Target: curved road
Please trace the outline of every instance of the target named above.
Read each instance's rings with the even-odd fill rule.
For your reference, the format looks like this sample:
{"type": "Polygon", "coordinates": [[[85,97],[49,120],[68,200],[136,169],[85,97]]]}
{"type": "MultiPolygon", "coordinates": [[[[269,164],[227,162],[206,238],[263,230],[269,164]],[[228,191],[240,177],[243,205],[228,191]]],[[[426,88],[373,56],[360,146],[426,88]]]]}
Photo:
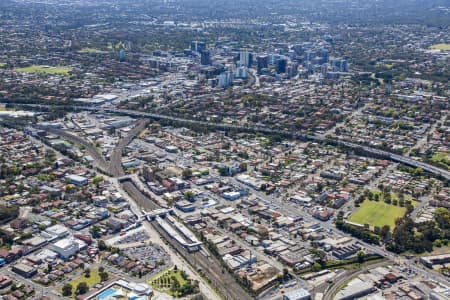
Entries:
{"type": "Polygon", "coordinates": [[[230,124],[208,122],[158,114],[131,110],[119,109],[110,109],[91,107],[80,107],[81,109],[106,113],[118,113],[138,117],[144,117],[159,120],[165,120],[177,122],[190,125],[197,125],[206,126],[219,129],[226,130],[232,129],[233,130],[248,132],[259,132],[269,134],[274,134],[288,136],[299,139],[304,139],[319,142],[325,142],[331,144],[356,150],[360,150],[366,153],[408,165],[414,167],[419,168],[450,181],[450,172],[426,163],[422,162],[400,155],[368,146],[362,145],[336,138],[326,138],[325,136],[316,134],[312,135],[304,134],[297,132],[274,129],[260,126],[245,126],[230,124]]]}
{"type": "Polygon", "coordinates": [[[61,129],[46,127],[42,126],[38,126],[38,128],[45,130],[51,133],[62,137],[74,143],[84,146],[86,150],[87,150],[94,160],[102,170],[106,172],[108,168],[108,164],[104,158],[91,143],[78,136],[72,134],[65,131],[61,129]]]}
{"type": "Polygon", "coordinates": [[[123,169],[122,164],[121,158],[122,160],[123,151],[127,145],[129,145],[134,138],[148,126],[149,120],[140,119],[136,124],[132,130],[128,133],[126,137],[122,138],[117,145],[112,151],[110,157],[110,163],[108,169],[109,173],[116,177],[124,176],[125,174],[123,169]]]}
{"type": "MultiPolygon", "coordinates": [[[[450,180],[450,172],[416,160],[400,155],[370,147],[335,138],[329,139],[321,135],[308,135],[295,132],[286,131],[254,126],[248,126],[248,127],[230,124],[224,124],[207,122],[157,114],[130,110],[116,109],[109,109],[89,107],[80,107],[81,109],[106,113],[116,113],[139,117],[151,118],[158,120],[166,120],[178,122],[184,124],[207,126],[220,129],[230,129],[248,132],[258,132],[290,136],[294,138],[305,139],[320,142],[325,142],[339,146],[362,151],[369,154],[388,159],[415,167],[419,167],[429,172],[442,177],[447,180],[450,180]]],[[[367,249],[380,254],[394,261],[400,257],[390,253],[379,247],[362,243],[367,249]]],[[[117,160],[121,166],[122,149],[117,149],[117,155],[112,161],[113,168],[119,168],[113,170],[121,170],[117,165],[117,160]]],[[[129,194],[135,194],[133,198],[137,197],[137,192],[141,193],[133,183],[130,184],[133,185],[126,188],[133,191],[129,194]]],[[[214,272],[210,272],[206,269],[207,274],[216,278],[220,283],[220,274],[214,272]]],[[[135,135],[129,140],[125,139],[119,143],[123,142],[123,148],[137,135],[135,135]]],[[[415,268],[430,275],[431,271],[423,269],[414,265],[415,268]]],[[[211,259],[204,257],[194,265],[201,265],[205,262],[204,259],[211,259]]],[[[154,202],[145,198],[141,203],[148,204],[154,202]]],[[[431,274],[433,278],[441,280],[439,274],[431,274]]],[[[218,289],[222,291],[229,288],[222,286],[218,289]]],[[[101,159],[97,161],[103,164],[102,159],[104,160],[100,154],[101,159]]],[[[192,259],[195,255],[188,255],[192,259]]],[[[79,143],[85,145],[85,143],[81,142],[79,143]]],[[[97,162],[96,156],[93,156],[97,162]]],[[[123,174],[117,171],[117,174],[123,174]]],[[[174,242],[169,240],[172,244],[174,242]]]]}
{"type": "MultiPolygon", "coordinates": [[[[225,299],[236,300],[251,300],[252,298],[248,294],[236,281],[228,272],[224,271],[217,259],[211,256],[205,256],[202,252],[192,253],[187,252],[185,248],[180,245],[159,227],[158,222],[151,222],[152,226],[175,248],[180,255],[194,267],[201,267],[202,272],[206,274],[212,285],[223,295],[225,299]]],[[[124,148],[142,131],[148,126],[148,120],[139,120],[134,128],[128,133],[126,137],[122,138],[112,152],[109,169],[112,175],[118,177],[125,175],[121,161],[124,148]]],[[[151,211],[161,207],[150,197],[138,188],[131,178],[126,179],[121,182],[122,187],[138,205],[148,211],[151,211]]]]}
{"type": "Polygon", "coordinates": [[[326,300],[332,300],[333,298],[342,286],[344,284],[350,279],[368,271],[370,269],[376,268],[382,266],[388,265],[390,263],[388,262],[383,262],[379,263],[370,265],[367,266],[357,270],[347,271],[342,274],[346,275],[341,277],[336,281],[334,281],[332,286],[325,292],[323,299],[326,300]]]}
{"type": "MultiPolygon", "coordinates": [[[[377,156],[381,158],[387,159],[417,168],[420,168],[435,175],[443,178],[450,182],[450,172],[426,163],[412,159],[408,157],[372,147],[355,143],[337,138],[328,138],[322,135],[316,134],[313,135],[285,130],[272,129],[260,126],[245,126],[230,124],[209,122],[183,118],[179,117],[139,111],[122,109],[114,109],[97,107],[75,106],[81,110],[93,111],[103,113],[117,113],[137,117],[151,118],[157,120],[164,120],[177,122],[189,125],[197,125],[226,130],[234,130],[246,132],[258,132],[262,133],[289,136],[293,138],[309,140],[317,142],[322,142],[364,152],[368,154],[377,156]]],[[[36,107],[49,106],[45,105],[27,104],[22,106],[36,107]]],[[[69,107],[73,109],[74,105],[69,107]]]]}
{"type": "MultiPolygon", "coordinates": [[[[150,222],[153,226],[177,251],[180,255],[194,267],[201,268],[202,272],[206,274],[211,283],[224,297],[224,299],[235,300],[251,300],[252,298],[236,281],[227,271],[224,271],[218,260],[210,255],[206,256],[202,253],[190,253],[164,232],[156,222],[150,222]]],[[[148,120],[139,120],[134,128],[125,137],[120,140],[118,144],[112,152],[110,164],[108,165],[103,157],[90,143],[79,137],[68,133],[62,129],[43,128],[55,134],[57,134],[73,142],[84,145],[88,150],[93,151],[92,155],[95,161],[103,166],[108,171],[115,177],[120,177],[125,175],[121,162],[123,150],[148,124],[148,120]]],[[[160,208],[157,203],[138,188],[131,178],[123,179],[121,184],[124,191],[142,208],[148,211],[154,210],[160,208]]]]}

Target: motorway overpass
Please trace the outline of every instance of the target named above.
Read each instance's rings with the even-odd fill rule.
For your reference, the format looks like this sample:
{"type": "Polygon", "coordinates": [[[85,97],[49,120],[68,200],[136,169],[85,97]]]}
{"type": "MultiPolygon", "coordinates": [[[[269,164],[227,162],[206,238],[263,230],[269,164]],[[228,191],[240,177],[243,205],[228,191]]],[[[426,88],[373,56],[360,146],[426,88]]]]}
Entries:
{"type": "MultiPolygon", "coordinates": [[[[86,106],[77,106],[78,109],[83,110],[105,113],[114,113],[127,115],[135,117],[148,118],[158,120],[171,121],[186,125],[195,125],[208,127],[223,130],[234,130],[244,132],[258,132],[266,134],[273,134],[290,137],[298,139],[309,140],[322,143],[323,142],[334,145],[360,151],[368,155],[372,155],[380,158],[387,159],[416,168],[420,168],[450,182],[450,172],[427,163],[423,162],[404,156],[387,151],[364,145],[362,145],[336,138],[328,138],[322,135],[317,134],[313,135],[297,132],[275,129],[259,126],[246,126],[231,124],[209,122],[189,119],[173,116],[132,110],[109,108],[86,106]]],[[[20,104],[24,106],[37,107],[51,107],[48,105],[26,104],[20,104]]],[[[73,109],[74,105],[69,108],[73,109]]]]}
{"type": "Polygon", "coordinates": [[[328,138],[321,135],[310,135],[301,133],[258,126],[243,126],[239,125],[209,122],[189,119],[153,113],[121,109],[110,109],[91,107],[82,107],[86,110],[96,111],[106,113],[118,113],[136,117],[140,117],[177,122],[182,124],[191,125],[196,125],[214,128],[222,130],[233,130],[247,132],[256,132],[286,136],[299,139],[309,140],[322,143],[323,142],[338,146],[361,151],[369,155],[372,155],[380,158],[387,159],[413,167],[422,169],[448,181],[450,180],[450,172],[426,163],[404,156],[372,147],[358,144],[336,138],[328,138]]]}

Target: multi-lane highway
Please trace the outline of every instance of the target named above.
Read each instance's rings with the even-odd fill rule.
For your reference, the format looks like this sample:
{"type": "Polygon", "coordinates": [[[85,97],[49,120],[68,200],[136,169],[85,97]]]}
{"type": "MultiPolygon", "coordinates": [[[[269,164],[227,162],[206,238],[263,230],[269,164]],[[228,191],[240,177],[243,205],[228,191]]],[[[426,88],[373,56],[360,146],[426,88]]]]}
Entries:
{"type": "Polygon", "coordinates": [[[417,168],[419,168],[450,181],[450,172],[434,166],[408,157],[372,147],[355,143],[337,138],[332,138],[317,134],[314,135],[301,133],[258,126],[246,126],[231,124],[209,122],[190,119],[167,115],[131,110],[96,107],[79,106],[79,109],[104,113],[118,113],[138,117],[151,118],[157,120],[165,120],[187,125],[196,125],[225,130],[233,130],[247,132],[257,132],[269,134],[274,134],[284,136],[288,136],[293,138],[309,140],[322,143],[324,142],[358,151],[371,155],[408,165],[417,168]]]}
{"type": "MultiPolygon", "coordinates": [[[[258,132],[268,134],[274,134],[284,136],[288,136],[292,138],[308,140],[323,143],[323,142],[338,146],[347,148],[371,155],[390,160],[424,170],[446,180],[450,180],[450,171],[444,170],[430,164],[413,159],[408,157],[372,147],[355,143],[337,138],[316,134],[309,134],[285,130],[275,129],[259,126],[246,126],[231,124],[209,122],[166,115],[154,113],[123,109],[110,108],[87,106],[77,106],[78,109],[103,113],[115,113],[144,118],[149,118],[157,120],[161,120],[170,121],[186,125],[195,125],[202,126],[224,130],[233,130],[245,132],[258,132]]],[[[26,104],[21,104],[24,106],[37,107],[41,107],[46,105],[26,104]]],[[[74,105],[69,108],[74,109],[74,105]]]]}
{"type": "MultiPolygon", "coordinates": [[[[369,155],[374,155],[397,162],[420,168],[448,180],[450,179],[450,172],[422,162],[400,155],[370,147],[342,140],[336,138],[330,139],[320,135],[306,135],[298,133],[274,129],[259,127],[246,127],[238,125],[207,122],[176,117],[158,114],[135,111],[131,110],[113,109],[109,109],[97,107],[80,107],[80,109],[105,113],[116,113],[159,120],[166,120],[175,122],[186,125],[200,125],[225,130],[233,130],[249,132],[257,132],[282,135],[291,137],[319,142],[327,142],[339,146],[361,151],[369,155]]],[[[121,140],[117,149],[113,151],[111,163],[108,167],[108,170],[112,170],[116,177],[125,174],[121,171],[121,158],[123,149],[138,134],[139,128],[131,132],[129,136],[121,140]]],[[[157,204],[140,192],[138,188],[132,182],[124,183],[124,189],[141,205],[150,209],[156,208],[157,204]]],[[[401,257],[392,253],[388,252],[382,247],[360,242],[365,248],[375,253],[378,253],[394,261],[398,261],[401,257]]],[[[224,282],[223,286],[220,285],[222,275],[218,272],[212,270],[208,273],[208,267],[204,270],[217,282],[219,290],[233,300],[236,295],[226,294],[230,283],[224,282]]],[[[446,280],[438,274],[430,270],[425,269],[411,261],[409,266],[420,274],[425,274],[429,277],[438,281],[446,280]]],[[[203,266],[210,257],[200,257],[198,253],[194,255],[188,254],[190,259],[196,259],[196,265],[203,266]]],[[[92,155],[99,165],[103,165],[104,161],[103,156],[92,155]]],[[[322,223],[323,227],[330,231],[336,230],[331,223],[322,223]]],[[[68,138],[68,134],[63,132],[52,129],[55,134],[59,134],[68,138]]],[[[233,280],[236,285],[232,290],[243,289],[233,280]]],[[[82,140],[77,142],[86,146],[87,142],[82,140]]],[[[310,218],[304,211],[303,214],[307,220],[310,218]]],[[[292,209],[292,207],[287,207],[285,202],[284,204],[286,209],[292,209]]],[[[176,249],[181,246],[173,244],[176,249]]],[[[168,242],[175,243],[170,238],[168,242]]],[[[293,210],[299,212],[298,208],[293,210]]],[[[73,140],[73,135],[69,138],[73,140]]],[[[264,195],[258,195],[264,198],[264,195]]],[[[270,201],[274,199],[266,199],[270,201]]],[[[247,294],[243,290],[243,294],[247,294]]]]}

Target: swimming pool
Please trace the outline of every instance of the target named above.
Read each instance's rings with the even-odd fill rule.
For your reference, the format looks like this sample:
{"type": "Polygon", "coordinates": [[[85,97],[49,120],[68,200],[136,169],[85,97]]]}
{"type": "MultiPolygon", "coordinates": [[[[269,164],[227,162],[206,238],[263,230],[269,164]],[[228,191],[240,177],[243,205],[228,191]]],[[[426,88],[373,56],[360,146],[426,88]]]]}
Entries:
{"type": "Polygon", "coordinates": [[[117,290],[111,287],[111,288],[108,289],[104,291],[100,294],[98,295],[98,299],[101,300],[107,299],[109,297],[115,294],[116,294],[117,290]]]}

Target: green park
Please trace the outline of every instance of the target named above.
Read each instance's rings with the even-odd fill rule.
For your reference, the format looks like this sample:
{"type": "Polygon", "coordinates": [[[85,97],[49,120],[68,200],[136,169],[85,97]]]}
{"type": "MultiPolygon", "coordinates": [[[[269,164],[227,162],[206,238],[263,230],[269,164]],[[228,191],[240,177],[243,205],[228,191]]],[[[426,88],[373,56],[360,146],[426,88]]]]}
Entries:
{"type": "Polygon", "coordinates": [[[20,68],[16,68],[15,70],[19,72],[30,73],[39,73],[53,75],[68,75],[69,73],[72,69],[68,67],[61,66],[57,66],[37,65],[32,65],[32,66],[20,68]]]}
{"type": "MultiPolygon", "coordinates": [[[[406,205],[401,206],[398,199],[396,195],[391,195],[392,203],[387,203],[383,194],[378,192],[378,201],[372,201],[368,199],[361,203],[359,209],[350,216],[349,221],[363,225],[368,224],[372,229],[375,227],[382,227],[388,225],[392,230],[395,226],[396,219],[403,217],[407,211],[406,205]]],[[[414,201],[411,201],[411,198],[405,200],[410,202],[414,206],[418,203],[414,201]]]]}

